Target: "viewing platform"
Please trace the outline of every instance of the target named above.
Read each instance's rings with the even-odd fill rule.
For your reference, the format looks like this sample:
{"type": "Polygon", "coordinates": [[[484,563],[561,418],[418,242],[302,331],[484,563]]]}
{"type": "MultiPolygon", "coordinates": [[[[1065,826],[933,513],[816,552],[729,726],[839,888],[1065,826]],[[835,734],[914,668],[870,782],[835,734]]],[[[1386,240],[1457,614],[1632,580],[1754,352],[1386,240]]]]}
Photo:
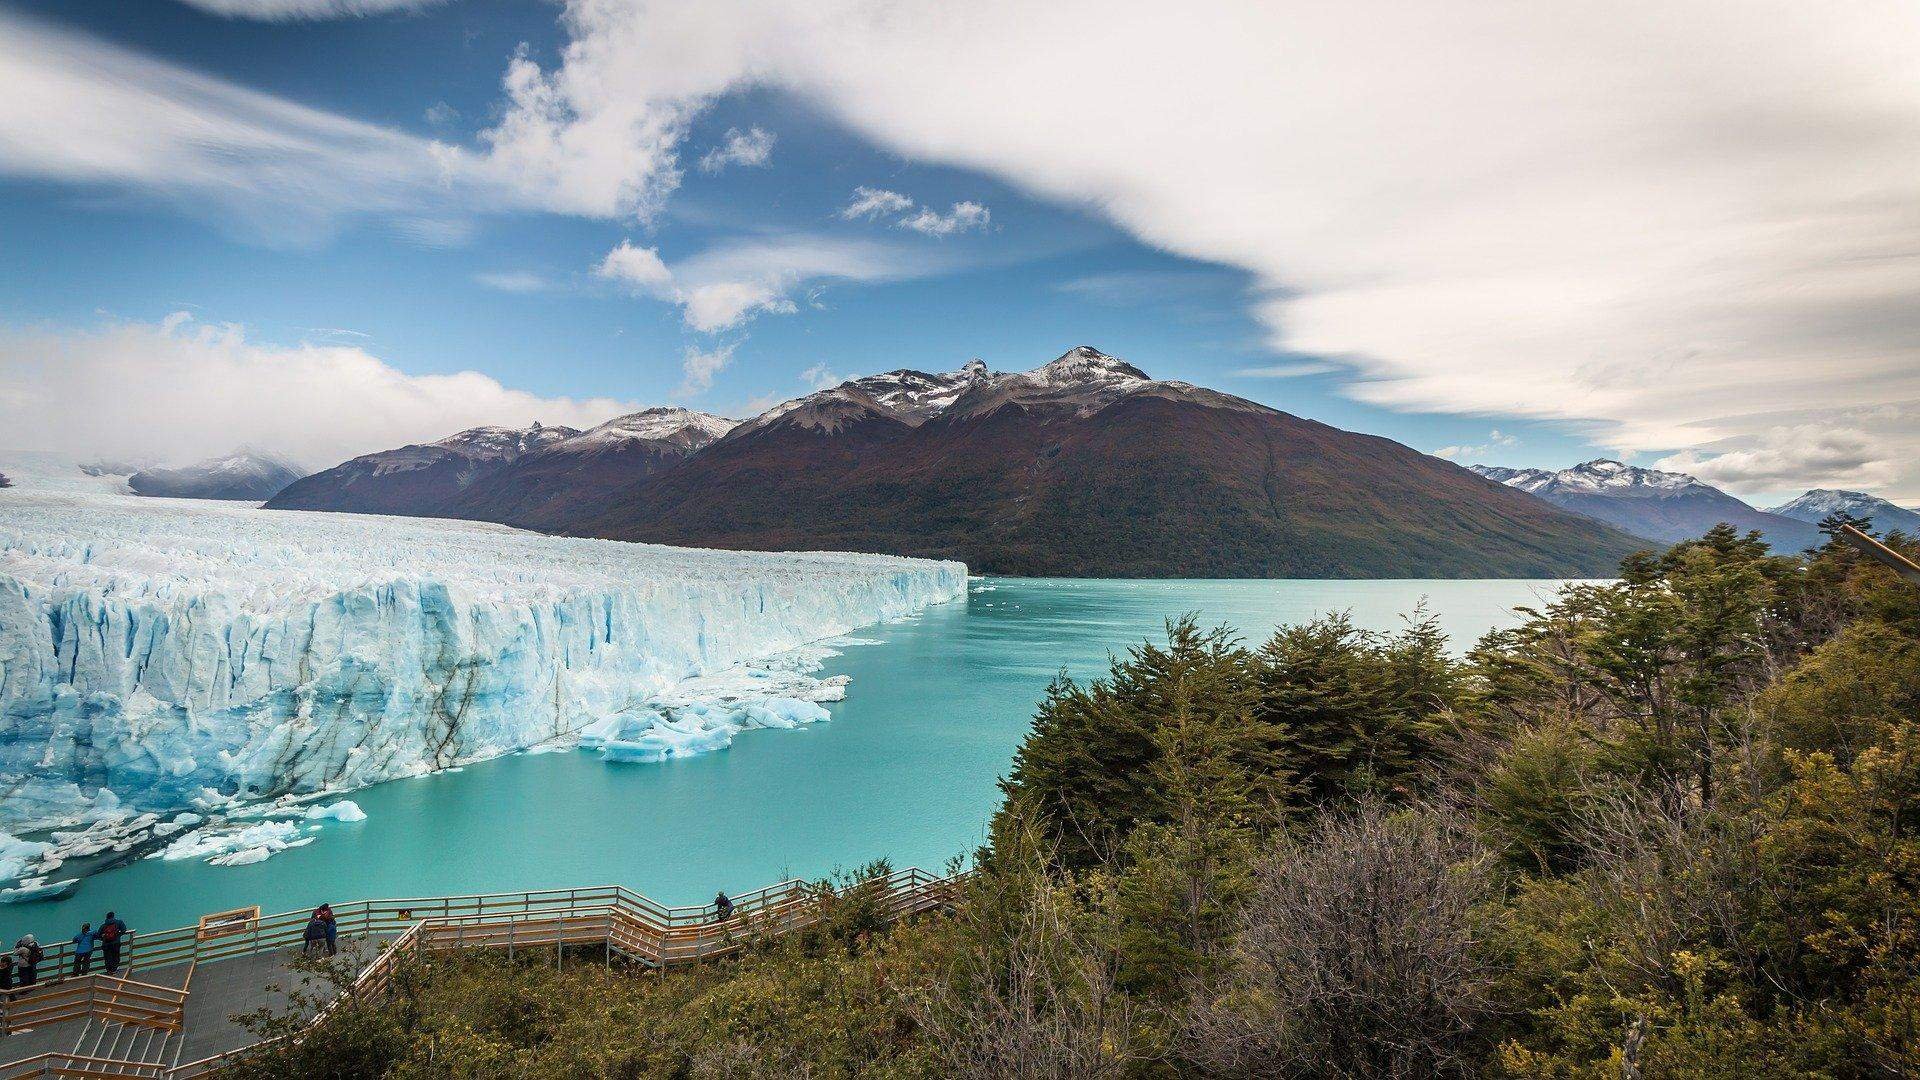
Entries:
{"type": "MultiPolygon", "coordinates": [[[[305,976],[288,965],[301,955],[309,911],[262,915],[256,907],[205,916],[194,926],[128,937],[119,974],[69,975],[5,993],[0,1021],[0,1080],[40,1077],[181,1080],[212,1075],[262,1044],[233,1015],[295,1006],[286,990],[305,976]]],[[[839,889],[793,880],[740,894],[723,921],[713,905],[669,907],[619,886],[476,895],[370,900],[334,905],[340,954],[358,969],[352,984],[310,1019],[315,1023],[346,1001],[384,995],[401,964],[429,952],[474,948],[551,951],[559,963],[567,946],[603,947],[607,954],[658,969],[689,965],[735,953],[754,942],[815,923],[829,900],[869,900],[888,921],[945,906],[954,898],[962,877],[938,877],[911,867],[839,889]]],[[[71,972],[70,942],[47,947],[41,972],[71,972]]]]}

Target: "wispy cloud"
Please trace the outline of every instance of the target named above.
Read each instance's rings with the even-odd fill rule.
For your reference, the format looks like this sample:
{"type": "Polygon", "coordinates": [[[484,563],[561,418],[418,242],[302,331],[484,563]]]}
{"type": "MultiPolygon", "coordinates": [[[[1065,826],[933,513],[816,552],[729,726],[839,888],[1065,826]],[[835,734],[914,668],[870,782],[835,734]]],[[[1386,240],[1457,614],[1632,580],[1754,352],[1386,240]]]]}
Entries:
{"type": "Polygon", "coordinates": [[[85,36],[0,11],[0,157],[0,175],[126,187],[169,200],[187,212],[211,217],[236,233],[275,243],[307,244],[326,237],[343,216],[378,215],[396,219],[396,228],[417,243],[462,243],[471,230],[467,213],[525,204],[525,196],[477,157],[456,148],[243,88],[85,36]]]}
{"type": "Polygon", "coordinates": [[[719,172],[731,165],[750,167],[766,167],[770,162],[776,136],[756,126],[744,132],[737,129],[728,129],[720,145],[711,148],[699,158],[698,166],[702,172],[711,174],[719,172]]]}
{"type": "Polygon", "coordinates": [[[441,4],[446,0],[182,0],[182,2],[211,13],[227,17],[271,21],[321,20],[348,17],[362,17],[421,9],[441,4]]]}
{"type": "Polygon", "coordinates": [[[902,246],[870,240],[799,233],[724,241],[669,267],[652,248],[640,248],[625,240],[609,252],[595,272],[633,294],[678,303],[687,326],[707,334],[731,330],[760,315],[797,313],[796,294],[806,293],[811,302],[812,292],[823,281],[874,283],[912,279],[939,273],[960,265],[956,260],[902,246]]]}
{"type": "Polygon", "coordinates": [[[856,188],[850,201],[840,212],[841,217],[848,220],[868,220],[905,211],[914,205],[913,199],[900,193],[889,190],[861,186],[856,188]]]}
{"type": "Polygon", "coordinates": [[[837,386],[846,381],[845,377],[831,370],[823,361],[802,371],[799,376],[800,381],[814,391],[822,390],[837,386]]]}
{"type": "Polygon", "coordinates": [[[1232,374],[1242,377],[1272,379],[1285,379],[1329,373],[1340,370],[1337,365],[1322,361],[1299,361],[1280,364],[1245,367],[1237,369],[1232,374]]]}
{"type": "Polygon", "coordinates": [[[473,280],[482,286],[499,291],[526,294],[546,291],[554,287],[554,283],[543,275],[532,271],[515,270],[507,271],[480,272],[473,275],[473,280]]]}
{"type": "Polygon", "coordinates": [[[740,343],[738,341],[704,350],[689,346],[685,351],[682,364],[684,379],[679,391],[683,394],[698,394],[710,389],[718,373],[731,364],[734,352],[740,343]]]}
{"type": "Polygon", "coordinates": [[[986,228],[991,219],[989,208],[979,203],[970,201],[955,202],[945,214],[924,206],[915,213],[895,222],[896,226],[932,236],[943,237],[966,231],[986,228]]]}
{"type": "Polygon", "coordinates": [[[1433,455],[1444,459],[1458,461],[1469,461],[1481,458],[1496,450],[1513,448],[1520,444],[1518,437],[1495,429],[1490,431],[1486,442],[1478,445],[1451,445],[1435,450],[1433,455]]]}

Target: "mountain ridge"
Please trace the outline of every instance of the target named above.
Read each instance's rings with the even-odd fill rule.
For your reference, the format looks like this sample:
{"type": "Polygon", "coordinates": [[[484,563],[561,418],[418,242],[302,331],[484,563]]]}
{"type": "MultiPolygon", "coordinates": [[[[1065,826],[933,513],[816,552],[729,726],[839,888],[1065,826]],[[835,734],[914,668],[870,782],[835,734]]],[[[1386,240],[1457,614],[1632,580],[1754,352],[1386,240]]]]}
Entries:
{"type": "Polygon", "coordinates": [[[1608,576],[1639,540],[1389,440],[1345,431],[1192,383],[1154,379],[1137,366],[1086,345],[1028,371],[1000,372],[975,359],[948,373],[904,368],[843,382],[779,404],[739,424],[719,419],[677,445],[636,437],[617,456],[580,450],[607,440],[607,425],[527,449],[535,429],[482,430],[357,459],[299,482],[268,506],[468,517],[569,534],[706,547],[771,550],[838,549],[962,559],[979,572],[1029,575],[1259,577],[1608,576]]]}
{"type": "Polygon", "coordinates": [[[1774,549],[1792,552],[1819,545],[1822,539],[1817,529],[1804,522],[1764,512],[1688,474],[1664,472],[1600,457],[1562,470],[1523,469],[1478,465],[1468,467],[1479,475],[1562,508],[1594,518],[1630,534],[1667,544],[1698,536],[1722,521],[1742,530],[1758,530],[1774,549]]]}

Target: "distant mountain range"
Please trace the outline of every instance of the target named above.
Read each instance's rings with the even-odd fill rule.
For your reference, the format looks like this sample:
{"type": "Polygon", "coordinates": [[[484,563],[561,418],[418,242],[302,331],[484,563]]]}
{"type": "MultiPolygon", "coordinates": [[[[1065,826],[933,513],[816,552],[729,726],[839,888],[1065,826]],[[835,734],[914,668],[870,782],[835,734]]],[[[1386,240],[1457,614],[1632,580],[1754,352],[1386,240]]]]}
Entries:
{"type": "Polygon", "coordinates": [[[268,508],[467,518],[561,532],[575,521],[578,504],[604,499],[687,457],[733,428],[737,421],[669,406],[621,416],[586,431],[537,425],[522,430],[494,427],[470,429],[434,443],[413,445],[359,457],[290,485],[268,504],[268,508]]]}
{"type": "Polygon", "coordinates": [[[1814,489],[1785,504],[1769,509],[1769,513],[1806,522],[1817,523],[1834,514],[1846,514],[1856,518],[1869,519],[1875,531],[1899,530],[1913,536],[1920,536],[1920,513],[1899,506],[1885,499],[1864,492],[1830,489],[1814,489]]]}
{"type": "MultiPolygon", "coordinates": [[[[132,471],[126,483],[133,493],[147,496],[198,499],[264,501],[306,474],[306,470],[280,457],[253,450],[241,450],[229,455],[209,459],[179,468],[143,468],[132,471]]],[[[103,470],[119,471],[105,465],[95,465],[103,470]]]]}
{"type": "Polygon", "coordinates": [[[946,374],[906,369],[855,380],[782,404],[742,424],[685,410],[650,410],[583,433],[561,428],[479,429],[433,443],[367,455],[295,483],[269,502],[269,507],[469,517],[580,535],[724,548],[855,550],[962,559],[978,571],[1026,575],[1276,577],[1605,576],[1641,541],[1386,439],[1347,432],[1199,386],[1159,379],[1088,346],[1028,372],[994,373],[978,360],[946,374]]]}
{"type": "Polygon", "coordinates": [[[1743,531],[1758,530],[1774,549],[1791,553],[1819,545],[1823,539],[1816,526],[1806,521],[1758,510],[1732,496],[1689,475],[1642,468],[1607,459],[1597,459],[1564,470],[1518,469],[1478,465],[1470,466],[1479,475],[1536,496],[1555,505],[1600,520],[1630,534],[1668,544],[1699,536],[1717,523],[1728,523],[1743,531]]]}

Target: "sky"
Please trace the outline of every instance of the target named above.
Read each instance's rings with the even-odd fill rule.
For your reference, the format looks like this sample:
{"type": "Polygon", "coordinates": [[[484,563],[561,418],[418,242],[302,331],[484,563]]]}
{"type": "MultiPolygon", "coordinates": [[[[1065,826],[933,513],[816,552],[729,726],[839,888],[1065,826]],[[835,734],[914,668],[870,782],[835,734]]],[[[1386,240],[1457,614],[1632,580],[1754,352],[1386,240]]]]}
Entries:
{"type": "Polygon", "coordinates": [[[643,406],[678,403],[738,418],[844,378],[902,367],[949,371],[972,357],[1020,371],[1086,343],[1159,376],[1189,380],[1465,463],[1561,467],[1599,456],[1690,472],[1765,506],[1818,486],[1920,496],[1920,8],[1908,3],[1520,2],[1003,2],[528,0],[144,0],[130,4],[0,0],[0,447],[179,462],[248,444],[314,467],[483,423],[588,425],[643,406]]]}

